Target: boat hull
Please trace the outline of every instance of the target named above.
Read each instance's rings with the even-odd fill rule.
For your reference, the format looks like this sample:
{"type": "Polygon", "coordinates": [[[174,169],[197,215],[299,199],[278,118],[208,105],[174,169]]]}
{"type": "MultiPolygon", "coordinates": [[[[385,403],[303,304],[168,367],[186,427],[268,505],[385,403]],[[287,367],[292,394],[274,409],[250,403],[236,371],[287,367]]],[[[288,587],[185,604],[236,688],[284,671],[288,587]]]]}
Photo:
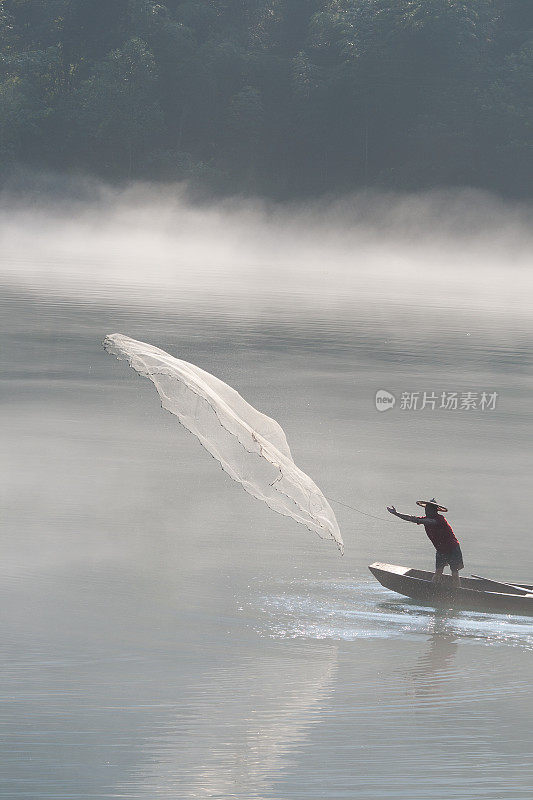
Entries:
{"type": "Polygon", "coordinates": [[[374,576],[385,588],[416,600],[423,604],[437,607],[466,609],[485,612],[533,616],[533,592],[514,586],[509,585],[505,592],[488,590],[487,585],[492,582],[474,578],[462,578],[460,588],[454,586],[450,576],[443,576],[443,583],[432,583],[433,573],[400,566],[376,562],[368,567],[374,576]]]}

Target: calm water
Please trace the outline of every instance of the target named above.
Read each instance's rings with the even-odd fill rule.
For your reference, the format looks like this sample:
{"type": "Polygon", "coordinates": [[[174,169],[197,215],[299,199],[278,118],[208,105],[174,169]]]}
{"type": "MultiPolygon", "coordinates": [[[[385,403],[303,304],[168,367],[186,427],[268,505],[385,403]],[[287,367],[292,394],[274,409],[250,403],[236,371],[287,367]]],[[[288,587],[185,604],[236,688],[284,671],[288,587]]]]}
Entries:
{"type": "Polygon", "coordinates": [[[76,215],[51,222],[34,209],[23,220],[39,229],[29,246],[20,217],[7,216],[2,263],[2,508],[0,796],[7,798],[173,798],[425,800],[526,800],[533,793],[532,718],[533,624],[525,618],[434,611],[394,595],[376,584],[366,568],[374,559],[431,569],[433,550],[418,529],[387,517],[387,502],[413,514],[415,498],[435,494],[450,507],[449,518],[462,542],[467,572],[533,582],[529,500],[531,476],[531,280],[525,270],[525,248],[513,251],[503,233],[496,246],[489,232],[418,244],[371,235],[355,240],[347,227],[331,232],[304,280],[305,262],[319,245],[299,219],[301,242],[256,221],[254,246],[249,220],[210,221],[211,245],[191,226],[204,260],[193,263],[186,233],[168,234],[172,211],[152,241],[138,213],[136,227],[123,221],[119,233],[81,230],[76,215]],[[104,334],[117,331],[154,343],[216,374],[283,425],[296,460],[329,495],[377,516],[377,520],[336,505],[347,554],[265,508],[238,488],[175,420],[161,410],[153,387],[99,347],[104,334]],[[498,392],[495,411],[375,410],[374,395],[380,387],[392,392],[498,392]],[[269,268],[275,238],[278,249],[276,267],[269,268]],[[255,245],[254,268],[245,269],[255,245]],[[148,259],[146,241],[158,251],[148,259]]]}

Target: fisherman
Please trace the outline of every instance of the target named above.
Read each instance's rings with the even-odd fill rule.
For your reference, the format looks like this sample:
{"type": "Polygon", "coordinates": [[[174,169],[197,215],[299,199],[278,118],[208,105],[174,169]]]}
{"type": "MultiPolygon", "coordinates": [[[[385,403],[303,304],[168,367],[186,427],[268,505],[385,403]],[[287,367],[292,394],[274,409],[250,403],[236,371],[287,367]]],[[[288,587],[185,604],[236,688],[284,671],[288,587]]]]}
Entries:
{"type": "Polygon", "coordinates": [[[421,517],[407,515],[397,512],[394,506],[386,507],[390,513],[406,521],[418,524],[423,524],[427,535],[436,549],[436,568],[433,580],[436,584],[442,580],[443,572],[446,565],[450,566],[454,586],[460,587],[459,571],[464,567],[460,545],[450,525],[440,512],[445,513],[448,509],[438,504],[433,497],[430,501],[418,500],[417,505],[425,508],[425,516],[421,517]]]}

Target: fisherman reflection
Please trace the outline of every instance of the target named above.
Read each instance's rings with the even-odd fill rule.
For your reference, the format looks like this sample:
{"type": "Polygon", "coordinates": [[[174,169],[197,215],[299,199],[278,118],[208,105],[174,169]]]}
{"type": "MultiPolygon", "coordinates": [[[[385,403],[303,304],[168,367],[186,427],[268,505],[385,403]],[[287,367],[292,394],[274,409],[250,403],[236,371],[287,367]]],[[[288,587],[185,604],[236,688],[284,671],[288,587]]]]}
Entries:
{"type": "Polygon", "coordinates": [[[450,680],[455,680],[456,674],[453,665],[459,645],[459,637],[452,624],[453,612],[435,612],[432,616],[429,633],[428,647],[421,655],[414,666],[408,673],[414,683],[416,696],[424,699],[437,698],[448,694],[450,687],[450,680]]]}

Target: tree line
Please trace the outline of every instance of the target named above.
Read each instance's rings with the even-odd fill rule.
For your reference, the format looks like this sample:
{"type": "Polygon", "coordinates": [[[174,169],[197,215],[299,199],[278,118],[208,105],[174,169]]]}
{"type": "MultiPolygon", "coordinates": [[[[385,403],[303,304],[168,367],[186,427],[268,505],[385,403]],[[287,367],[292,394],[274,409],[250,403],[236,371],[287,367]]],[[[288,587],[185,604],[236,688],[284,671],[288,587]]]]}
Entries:
{"type": "Polygon", "coordinates": [[[222,191],[245,191],[277,197],[301,196],[373,186],[409,189],[456,185],[478,186],[517,196],[532,195],[533,2],[529,0],[185,0],[0,0],[0,177],[22,163],[38,169],[87,172],[111,179],[189,180],[222,191]]]}

